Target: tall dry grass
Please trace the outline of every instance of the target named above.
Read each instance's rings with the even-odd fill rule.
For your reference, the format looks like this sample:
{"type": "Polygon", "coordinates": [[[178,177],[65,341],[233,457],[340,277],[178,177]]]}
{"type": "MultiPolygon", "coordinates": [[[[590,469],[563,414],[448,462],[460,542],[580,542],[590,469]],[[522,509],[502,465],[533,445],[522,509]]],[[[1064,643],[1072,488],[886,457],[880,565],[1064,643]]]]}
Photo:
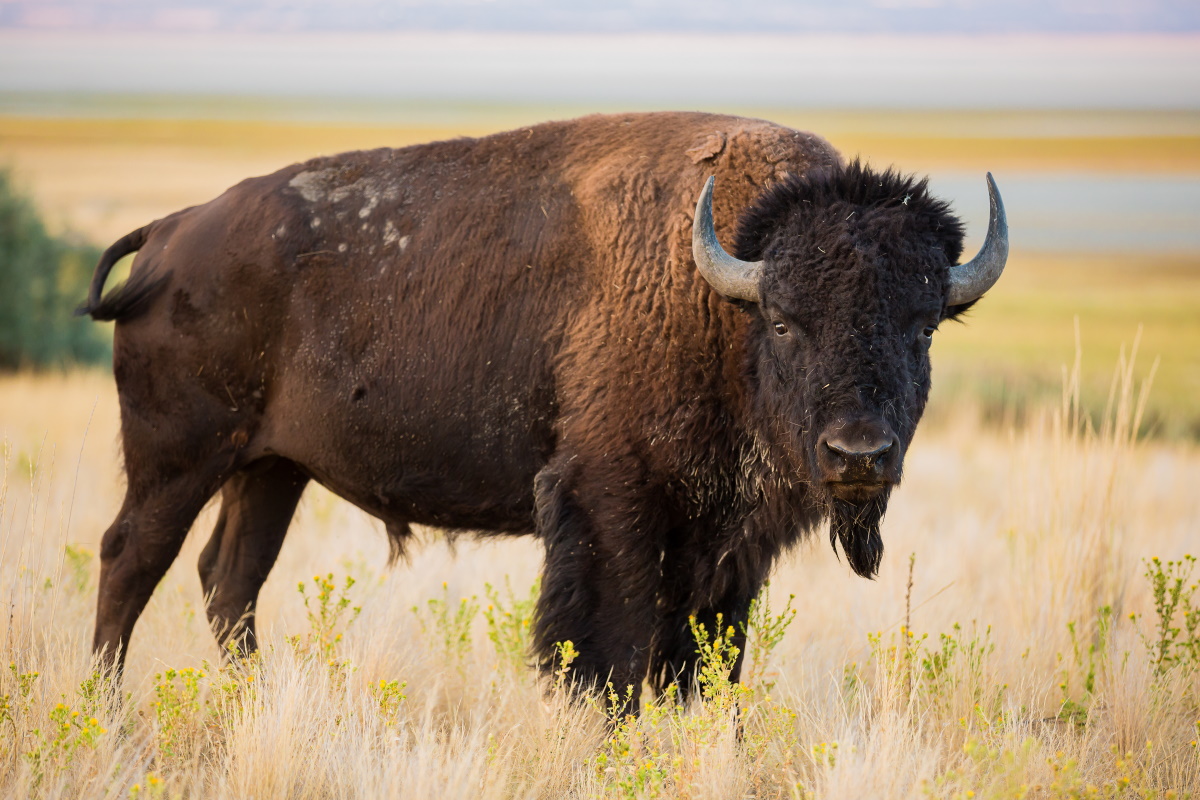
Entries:
{"type": "MultiPolygon", "coordinates": [[[[89,650],[95,590],[97,542],[120,502],[115,399],[109,378],[95,374],[0,379],[5,474],[0,489],[0,697],[0,795],[7,797],[581,797],[1058,798],[1195,796],[1200,788],[1200,644],[1188,650],[1187,608],[1175,608],[1176,637],[1164,648],[1158,623],[1172,584],[1156,599],[1147,573],[1163,575],[1200,543],[1200,452],[1191,443],[1134,442],[1141,391],[1130,358],[1118,368],[1108,415],[1085,421],[1074,402],[1078,374],[1068,374],[1065,400],[1018,428],[987,428],[969,408],[947,410],[915,440],[884,528],[888,554],[878,581],[857,580],[816,537],[778,566],[762,607],[744,687],[723,679],[730,653],[710,641],[705,701],[680,709],[669,698],[647,705],[639,720],[605,720],[605,703],[571,704],[560,690],[570,674],[539,680],[522,664],[529,600],[541,557],[538,543],[523,538],[448,545],[433,532],[405,565],[385,570],[386,544],[380,525],[321,490],[309,491],[261,599],[261,657],[223,669],[206,626],[195,562],[216,514],[208,508],[135,629],[122,693],[94,682],[89,650]]],[[[1194,574],[1176,598],[1194,598],[1194,574]]]]}

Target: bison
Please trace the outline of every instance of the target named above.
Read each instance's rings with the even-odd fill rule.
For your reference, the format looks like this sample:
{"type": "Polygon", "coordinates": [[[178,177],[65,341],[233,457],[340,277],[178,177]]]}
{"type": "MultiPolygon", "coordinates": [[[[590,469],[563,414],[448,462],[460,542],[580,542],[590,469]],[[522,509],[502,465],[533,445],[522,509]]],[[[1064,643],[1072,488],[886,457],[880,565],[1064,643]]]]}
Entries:
{"type": "Polygon", "coordinates": [[[844,160],[821,138],[764,121],[699,113],[648,113],[552,122],[485,137],[323,157],[244,181],[213,200],[151,223],[116,242],[101,258],[83,312],[115,324],[113,369],[118,390],[127,488],[122,508],[103,538],[94,648],[117,671],[136,621],[202,507],[219,491],[220,515],[198,566],[217,638],[255,648],[254,607],[307,482],[316,481],[384,522],[394,556],[402,553],[414,524],[486,534],[535,534],[546,549],[532,657],[550,667],[557,642],[574,642],[578,685],[641,686],[691,688],[697,657],[688,619],[741,626],[776,557],[825,522],[854,572],[870,577],[882,559],[880,522],[930,389],[930,339],[941,322],[958,317],[998,280],[1009,249],[1003,206],[989,174],[992,220],[976,258],[959,265],[964,227],[922,180],[844,160]],[[113,263],[137,250],[129,281],[100,298],[113,263]]]}

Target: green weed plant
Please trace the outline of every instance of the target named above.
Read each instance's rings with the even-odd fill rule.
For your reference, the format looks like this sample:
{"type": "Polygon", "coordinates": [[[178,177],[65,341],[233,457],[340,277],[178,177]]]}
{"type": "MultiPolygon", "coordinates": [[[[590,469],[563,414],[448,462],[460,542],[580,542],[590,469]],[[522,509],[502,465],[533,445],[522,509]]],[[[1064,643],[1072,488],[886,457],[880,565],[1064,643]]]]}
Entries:
{"type": "Polygon", "coordinates": [[[309,591],[304,581],[298,584],[298,591],[303,598],[309,625],[302,649],[330,661],[334,659],[337,644],[341,641],[346,629],[355,621],[361,612],[361,606],[353,605],[349,593],[356,582],[352,576],[346,576],[344,583],[339,589],[332,573],[323,576],[313,576],[313,590],[309,591]]]}
{"type": "Polygon", "coordinates": [[[191,667],[179,669],[170,668],[155,675],[154,693],[156,698],[154,704],[158,746],[161,754],[167,758],[174,758],[182,755],[187,741],[192,737],[200,718],[202,682],[207,673],[191,667]]]}
{"type": "Polygon", "coordinates": [[[475,596],[460,598],[457,603],[450,599],[448,585],[443,581],[441,597],[428,599],[425,609],[415,605],[412,610],[417,616],[422,630],[439,648],[444,659],[455,666],[460,673],[465,673],[467,656],[471,648],[471,634],[473,623],[480,610],[480,606],[475,596]]]}
{"type": "MultiPolygon", "coordinates": [[[[1200,668],[1200,599],[1196,596],[1200,588],[1200,583],[1191,578],[1197,559],[1190,554],[1177,561],[1161,561],[1157,556],[1146,562],[1145,578],[1150,582],[1155,614],[1152,632],[1146,633],[1138,626],[1139,633],[1147,650],[1155,677],[1160,681],[1175,669],[1194,671],[1200,668]]],[[[1132,621],[1136,624],[1140,621],[1135,614],[1132,621]]]]}
{"type": "Polygon", "coordinates": [[[530,648],[533,617],[540,590],[540,580],[535,580],[526,597],[517,597],[513,591],[510,580],[505,577],[503,594],[490,584],[485,584],[485,594],[489,602],[483,611],[488,637],[495,649],[500,664],[519,676],[528,675],[528,656],[530,648]]]}

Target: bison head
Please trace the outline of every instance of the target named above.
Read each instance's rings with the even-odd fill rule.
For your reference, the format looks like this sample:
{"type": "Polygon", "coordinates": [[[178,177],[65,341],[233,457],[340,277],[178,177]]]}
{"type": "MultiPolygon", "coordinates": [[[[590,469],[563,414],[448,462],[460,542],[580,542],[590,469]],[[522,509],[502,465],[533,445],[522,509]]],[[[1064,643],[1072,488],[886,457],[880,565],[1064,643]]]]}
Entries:
{"type": "Polygon", "coordinates": [[[760,426],[801,482],[808,484],[830,519],[831,545],[839,541],[854,572],[868,578],[876,573],[883,551],[879,528],[891,489],[900,481],[904,456],[926,404],[930,383],[930,344],[939,324],[962,313],[998,280],[1007,256],[1007,229],[1002,202],[989,173],[991,218],[985,243],[976,258],[959,266],[964,229],[947,204],[928,195],[927,183],[889,171],[880,173],[856,162],[786,180],[767,190],[741,218],[736,259],[718,244],[712,220],[712,177],[699,198],[693,232],[693,250],[698,268],[717,292],[741,304],[752,316],[749,366],[760,426]]]}

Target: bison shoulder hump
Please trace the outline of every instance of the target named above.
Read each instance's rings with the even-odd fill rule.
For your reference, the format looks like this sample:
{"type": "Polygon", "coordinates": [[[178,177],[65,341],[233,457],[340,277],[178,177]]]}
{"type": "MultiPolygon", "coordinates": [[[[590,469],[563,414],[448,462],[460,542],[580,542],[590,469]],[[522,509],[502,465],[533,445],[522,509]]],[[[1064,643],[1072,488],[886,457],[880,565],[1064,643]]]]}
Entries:
{"type": "Polygon", "coordinates": [[[768,123],[753,122],[730,135],[729,147],[730,159],[735,165],[752,173],[755,178],[766,181],[778,180],[789,174],[798,174],[813,168],[832,166],[841,162],[841,155],[826,141],[817,135],[768,123]]]}

